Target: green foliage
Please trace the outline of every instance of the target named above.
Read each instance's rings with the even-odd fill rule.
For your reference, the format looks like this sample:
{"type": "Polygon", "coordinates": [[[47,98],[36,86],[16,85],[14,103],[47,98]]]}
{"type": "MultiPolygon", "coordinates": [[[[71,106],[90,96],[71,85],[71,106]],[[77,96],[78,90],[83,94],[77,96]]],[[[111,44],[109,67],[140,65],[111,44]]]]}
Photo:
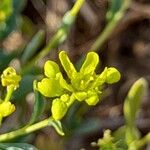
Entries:
{"type": "Polygon", "coordinates": [[[141,78],[135,82],[130,89],[124,103],[124,107],[125,125],[116,130],[113,134],[113,136],[110,135],[110,131],[105,130],[103,139],[100,139],[97,144],[100,148],[101,149],[107,150],[105,149],[113,150],[136,150],[141,149],[142,146],[147,143],[150,139],[148,133],[144,138],[140,138],[140,133],[136,126],[136,117],[138,112],[141,105],[141,102],[147,90],[147,81],[143,78],[141,78]]]}
{"type": "Polygon", "coordinates": [[[29,144],[23,143],[3,143],[5,144],[0,143],[0,149],[3,150],[36,150],[38,149],[33,146],[29,144]]]}
{"type": "Polygon", "coordinates": [[[124,2],[124,0],[111,0],[110,2],[110,6],[108,7],[110,7],[107,13],[107,20],[110,21],[120,9],[124,2]]]}
{"type": "Polygon", "coordinates": [[[89,105],[96,105],[99,101],[99,99],[102,93],[102,87],[104,83],[108,83],[111,84],[117,82],[120,78],[120,74],[118,70],[114,68],[110,67],[111,68],[105,68],[104,72],[101,74],[96,74],[95,70],[98,64],[99,60],[99,56],[94,52],[89,52],[79,72],[77,72],[77,71],[64,50],[59,53],[59,58],[62,65],[70,81],[70,83],[67,82],[63,77],[58,66],[55,62],[51,61],[47,61],[45,64],[44,68],[44,72],[47,77],[43,79],[42,80],[42,81],[38,83],[38,89],[44,96],[49,97],[60,97],[55,99],[54,98],[52,105],[52,115],[54,119],[59,120],[63,118],[66,113],[68,109],[73,103],[76,100],[80,101],[84,101],[89,105]],[[67,98],[66,96],[67,93],[67,98]]]}
{"type": "Polygon", "coordinates": [[[44,40],[44,35],[45,35],[43,30],[39,30],[41,31],[38,31],[27,45],[24,50],[22,55],[21,60],[23,64],[27,63],[33,56],[41,45],[44,40]]]}
{"type": "Polygon", "coordinates": [[[0,1],[0,41],[7,37],[9,34],[10,33],[21,23],[20,11],[21,11],[26,1],[27,0],[2,0],[4,1],[0,1]]]}
{"type": "Polygon", "coordinates": [[[29,123],[26,125],[30,125],[36,122],[39,118],[42,113],[43,113],[45,104],[41,94],[37,91],[37,83],[35,80],[33,84],[34,90],[34,97],[35,95],[34,102],[35,100],[34,105],[34,109],[31,116],[29,123]]]}
{"type": "Polygon", "coordinates": [[[124,107],[124,114],[126,122],[126,140],[129,147],[130,147],[130,144],[134,141],[138,139],[139,139],[138,130],[136,127],[136,117],[138,112],[141,105],[141,101],[144,95],[147,88],[147,81],[144,79],[142,78],[138,80],[134,83],[129,91],[129,92],[125,100],[124,107]]]}
{"type": "Polygon", "coordinates": [[[2,23],[6,21],[7,17],[9,17],[11,15],[13,7],[12,9],[13,5],[12,4],[12,0],[6,0],[4,1],[0,1],[0,26],[4,26],[3,25],[2,23]]]}

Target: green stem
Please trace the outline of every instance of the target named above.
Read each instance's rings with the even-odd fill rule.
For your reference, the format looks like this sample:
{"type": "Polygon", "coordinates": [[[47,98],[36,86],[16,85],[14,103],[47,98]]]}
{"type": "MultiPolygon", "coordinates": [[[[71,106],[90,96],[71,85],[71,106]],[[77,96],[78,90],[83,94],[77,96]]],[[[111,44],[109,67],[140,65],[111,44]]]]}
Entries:
{"type": "Polygon", "coordinates": [[[21,136],[31,133],[35,131],[43,128],[51,124],[49,124],[49,119],[50,118],[46,119],[37,123],[34,124],[30,126],[24,127],[15,131],[14,131],[0,135],[0,142],[7,141],[15,138],[21,136]]]}
{"type": "Polygon", "coordinates": [[[33,66],[37,63],[37,61],[47,55],[51,50],[55,48],[60,44],[65,41],[66,37],[67,34],[70,28],[74,21],[74,19],[77,15],[79,11],[83,4],[84,4],[85,0],[77,0],[73,7],[69,12],[70,15],[66,15],[67,13],[65,14],[63,19],[64,19],[63,21],[62,19],[62,25],[58,30],[56,33],[43,49],[40,52],[40,53],[35,56],[22,70],[21,74],[24,74],[29,71],[32,67],[33,66]],[[64,17],[68,16],[68,18],[66,18],[64,17]],[[65,20],[67,21],[67,22],[63,22],[65,20]],[[68,20],[69,22],[70,20],[69,24],[68,24],[68,20]],[[67,24],[68,26],[65,25],[67,24]],[[66,28],[63,27],[65,26],[66,28]]]}
{"type": "Polygon", "coordinates": [[[145,145],[150,142],[150,131],[148,134],[143,137],[143,138],[138,141],[137,140],[137,145],[138,149],[140,149],[145,145]]]}
{"type": "Polygon", "coordinates": [[[14,86],[10,85],[12,86],[8,86],[7,89],[7,93],[4,100],[6,102],[10,101],[12,95],[14,91],[14,86]]]}
{"type": "Polygon", "coordinates": [[[84,4],[85,0],[77,0],[70,12],[70,15],[75,16],[76,16],[83,4],[84,4]]]}
{"type": "Polygon", "coordinates": [[[112,19],[107,25],[100,35],[98,37],[91,47],[91,50],[89,51],[98,51],[98,50],[109,37],[116,26],[123,17],[126,11],[130,4],[131,0],[124,0],[124,1],[121,8],[120,9],[115,15],[112,19]]]}
{"type": "Polygon", "coordinates": [[[23,74],[30,70],[32,67],[33,66],[37,63],[37,61],[45,56],[54,48],[58,45],[58,41],[63,37],[64,34],[65,36],[65,31],[62,29],[58,30],[57,32],[47,44],[45,47],[45,48],[42,49],[39,54],[38,54],[25,66],[22,70],[21,74],[23,74]]]}

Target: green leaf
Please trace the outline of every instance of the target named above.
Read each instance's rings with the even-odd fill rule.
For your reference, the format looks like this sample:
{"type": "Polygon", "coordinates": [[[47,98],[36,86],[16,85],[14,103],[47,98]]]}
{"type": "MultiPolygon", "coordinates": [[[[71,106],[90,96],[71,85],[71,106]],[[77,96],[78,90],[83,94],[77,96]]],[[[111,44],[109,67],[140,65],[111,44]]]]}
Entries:
{"type": "Polygon", "coordinates": [[[74,77],[77,72],[74,66],[67,55],[65,51],[61,51],[59,54],[59,58],[63,67],[67,74],[70,79],[74,78],[74,77]]]}
{"type": "Polygon", "coordinates": [[[57,132],[59,135],[64,136],[65,135],[62,128],[61,122],[59,120],[55,120],[51,118],[50,120],[49,118],[49,125],[53,127],[54,127],[54,128],[57,132]]]}
{"type": "Polygon", "coordinates": [[[23,9],[25,6],[27,2],[27,0],[13,0],[13,5],[15,14],[16,13],[20,13],[23,9]]]}
{"type": "Polygon", "coordinates": [[[33,146],[29,144],[23,143],[0,143],[0,149],[3,150],[36,150],[38,149],[33,146]]]}
{"type": "Polygon", "coordinates": [[[27,45],[25,48],[23,53],[22,56],[21,60],[24,65],[37,51],[39,47],[40,47],[44,40],[44,36],[45,34],[43,30],[39,30],[41,31],[38,31],[27,45]]]}
{"type": "Polygon", "coordinates": [[[17,53],[13,53],[9,54],[2,52],[4,51],[0,49],[0,71],[4,70],[7,66],[8,68],[8,65],[12,59],[16,57],[17,55],[17,53]]]}
{"type": "Polygon", "coordinates": [[[97,65],[99,62],[99,57],[97,53],[93,52],[89,52],[87,55],[85,60],[80,70],[80,72],[84,74],[84,75],[87,74],[93,74],[94,70],[95,70],[97,65]]]}
{"type": "Polygon", "coordinates": [[[3,0],[5,1],[0,1],[0,23],[2,22],[6,22],[5,21],[11,14],[13,9],[12,0],[3,0]]]}
{"type": "Polygon", "coordinates": [[[135,124],[135,121],[137,113],[139,110],[141,103],[141,101],[145,94],[147,87],[147,81],[143,78],[141,78],[135,82],[130,89],[124,103],[124,113],[127,125],[130,125],[131,126],[135,124]]]}
{"type": "Polygon", "coordinates": [[[126,139],[128,144],[130,144],[132,141],[137,139],[139,135],[138,136],[138,131],[135,125],[136,124],[135,120],[136,122],[136,117],[138,112],[141,105],[141,101],[144,96],[145,93],[147,88],[147,81],[143,78],[141,78],[135,82],[130,89],[124,103],[124,114],[126,122],[126,139]]]}
{"type": "Polygon", "coordinates": [[[21,19],[20,12],[22,10],[26,3],[25,4],[26,0],[3,0],[5,1],[3,2],[7,1],[6,2],[8,1],[9,4],[11,1],[13,2],[13,9],[11,8],[9,8],[13,10],[11,13],[11,15],[8,15],[6,20],[4,22],[0,23],[0,41],[7,37],[12,31],[16,29],[17,26],[18,28],[21,23],[21,19]]]}
{"type": "Polygon", "coordinates": [[[59,73],[60,72],[59,67],[60,66],[56,65],[58,64],[53,61],[50,61],[50,60],[46,62],[44,66],[45,75],[50,78],[55,78],[57,73],[59,73]]]}
{"type": "Polygon", "coordinates": [[[34,81],[33,85],[34,89],[34,97],[35,95],[34,101],[35,101],[34,105],[34,109],[32,113],[31,118],[28,124],[29,125],[33,124],[36,120],[37,121],[41,114],[43,113],[45,104],[42,96],[37,90],[37,81],[34,81]]]}
{"type": "Polygon", "coordinates": [[[0,41],[7,37],[15,28],[16,30],[17,25],[18,27],[21,22],[21,19],[19,15],[17,14],[12,14],[6,21],[6,22],[0,25],[0,41]]]}

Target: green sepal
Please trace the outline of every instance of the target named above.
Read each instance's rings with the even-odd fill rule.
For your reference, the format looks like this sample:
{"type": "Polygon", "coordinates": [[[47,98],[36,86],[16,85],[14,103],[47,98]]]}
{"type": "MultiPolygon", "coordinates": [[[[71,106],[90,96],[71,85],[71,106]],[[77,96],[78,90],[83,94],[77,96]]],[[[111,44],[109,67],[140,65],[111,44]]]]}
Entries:
{"type": "Polygon", "coordinates": [[[51,117],[49,120],[49,126],[55,127],[54,128],[59,135],[64,136],[65,134],[63,131],[61,122],[58,120],[56,120],[51,117]]]}
{"type": "Polygon", "coordinates": [[[52,113],[52,117],[56,120],[61,120],[64,116],[66,113],[68,109],[67,104],[63,101],[61,99],[57,98],[58,99],[53,100],[51,109],[52,113]]]}
{"type": "Polygon", "coordinates": [[[61,96],[63,94],[63,90],[59,83],[59,81],[55,79],[51,78],[45,78],[40,82],[38,82],[38,87],[37,87],[39,92],[45,96],[48,97],[52,97],[61,96]]]}
{"type": "Polygon", "coordinates": [[[85,60],[80,70],[80,74],[81,73],[85,74],[83,75],[88,74],[93,74],[94,70],[95,70],[97,65],[99,62],[99,57],[97,53],[93,52],[89,52],[87,55],[85,60]]]}
{"type": "Polygon", "coordinates": [[[59,58],[63,67],[67,74],[70,79],[74,78],[74,77],[77,72],[74,66],[67,55],[65,51],[61,51],[59,54],[59,58]]]}
{"type": "Polygon", "coordinates": [[[113,67],[111,67],[107,69],[107,74],[106,83],[111,84],[115,83],[119,81],[121,77],[121,75],[119,71],[113,67]]]}
{"type": "Polygon", "coordinates": [[[59,73],[60,72],[59,67],[60,66],[56,65],[58,64],[53,61],[50,61],[50,60],[46,62],[44,66],[44,72],[47,77],[51,78],[55,78],[57,73],[59,73]]]}

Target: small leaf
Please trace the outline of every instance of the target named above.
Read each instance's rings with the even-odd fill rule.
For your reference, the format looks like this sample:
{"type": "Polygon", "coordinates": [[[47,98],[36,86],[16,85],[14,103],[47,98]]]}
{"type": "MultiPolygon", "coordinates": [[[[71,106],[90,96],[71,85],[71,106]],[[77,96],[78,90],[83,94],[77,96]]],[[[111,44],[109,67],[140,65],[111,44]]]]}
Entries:
{"type": "Polygon", "coordinates": [[[87,55],[85,60],[80,70],[81,73],[85,74],[89,74],[89,73],[93,74],[94,70],[95,70],[97,65],[99,62],[99,57],[97,53],[93,52],[89,52],[87,55]]]}
{"type": "Polygon", "coordinates": [[[67,104],[63,101],[61,99],[57,98],[58,99],[53,100],[51,109],[53,118],[56,120],[59,120],[63,118],[66,113],[68,109],[67,104]]]}
{"type": "Polygon", "coordinates": [[[37,121],[40,116],[43,112],[45,104],[42,96],[37,90],[37,81],[34,81],[33,85],[34,89],[34,97],[35,95],[34,102],[35,100],[34,105],[34,109],[31,116],[30,120],[28,124],[29,125],[33,124],[36,120],[37,121]]]}
{"type": "Polygon", "coordinates": [[[29,144],[23,143],[0,143],[0,149],[3,150],[36,150],[38,149],[33,146],[29,144]]]}
{"type": "Polygon", "coordinates": [[[53,61],[50,61],[50,60],[46,62],[44,66],[45,75],[50,78],[55,78],[57,73],[59,73],[60,72],[59,67],[60,66],[56,65],[58,64],[53,61]]]}
{"type": "Polygon", "coordinates": [[[44,40],[44,35],[45,35],[43,30],[39,30],[41,31],[38,31],[27,45],[24,50],[23,55],[22,53],[22,58],[21,59],[23,64],[25,64],[27,61],[28,63],[28,61],[37,51],[39,47],[40,47],[44,40]]]}
{"type": "Polygon", "coordinates": [[[65,51],[61,51],[59,54],[59,58],[63,67],[67,74],[70,79],[74,78],[74,76],[77,72],[74,66],[67,55],[65,51]]]}
{"type": "Polygon", "coordinates": [[[6,50],[1,50],[0,48],[0,71],[4,70],[7,66],[8,67],[9,64],[11,60],[17,56],[17,53],[13,53],[9,54],[3,52],[6,50]]]}
{"type": "Polygon", "coordinates": [[[61,122],[59,120],[55,120],[51,118],[50,120],[49,118],[49,125],[53,127],[54,127],[54,128],[57,132],[59,134],[62,136],[64,136],[65,135],[62,128],[61,122]]]}
{"type": "Polygon", "coordinates": [[[134,140],[135,140],[139,137],[137,127],[136,129],[135,123],[136,117],[140,107],[142,98],[143,98],[147,88],[147,81],[143,78],[141,78],[135,82],[130,89],[124,103],[124,114],[126,122],[126,139],[128,144],[129,144],[134,140]]]}
{"type": "Polygon", "coordinates": [[[142,98],[143,98],[147,88],[147,81],[143,78],[141,78],[135,82],[130,89],[124,103],[124,113],[127,124],[132,126],[133,125],[134,125],[137,113],[139,110],[139,106],[140,108],[142,98]]]}

